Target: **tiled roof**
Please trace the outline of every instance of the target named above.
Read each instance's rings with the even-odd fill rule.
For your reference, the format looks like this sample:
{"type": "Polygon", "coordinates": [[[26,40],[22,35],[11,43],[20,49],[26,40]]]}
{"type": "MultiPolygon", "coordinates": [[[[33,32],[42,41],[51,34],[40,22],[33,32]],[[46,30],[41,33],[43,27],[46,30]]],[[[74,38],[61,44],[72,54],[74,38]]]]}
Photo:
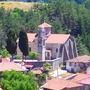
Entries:
{"type": "Polygon", "coordinates": [[[17,64],[13,62],[11,62],[5,59],[3,59],[1,63],[0,61],[0,71],[9,71],[13,70],[18,71],[23,71],[23,69],[21,68],[22,67],[17,64]]]}
{"type": "Polygon", "coordinates": [[[46,43],[58,43],[62,44],[66,42],[70,36],[69,34],[51,34],[46,41],[46,43]]]}
{"type": "MultiPolygon", "coordinates": [[[[57,43],[62,44],[66,42],[70,36],[69,34],[52,34],[47,38],[46,43],[57,43]]],[[[27,33],[29,42],[30,42],[34,41],[36,33],[27,33]]]]}
{"type": "Polygon", "coordinates": [[[48,81],[43,87],[44,88],[50,89],[53,90],[60,90],[65,88],[65,84],[66,84],[64,81],[57,78],[58,79],[53,79],[48,81]],[[61,85],[61,83],[62,83],[62,84],[61,85]]]}
{"type": "Polygon", "coordinates": [[[86,55],[82,55],[84,56],[79,56],[73,59],[66,61],[69,62],[79,62],[86,63],[90,62],[90,56],[86,55]]]}
{"type": "Polygon", "coordinates": [[[43,28],[52,27],[52,26],[45,22],[38,26],[39,28],[43,28]]]}
{"type": "Polygon", "coordinates": [[[72,82],[68,80],[56,78],[53,79],[48,81],[43,87],[44,88],[46,88],[52,90],[61,90],[66,88],[70,88],[79,87],[83,85],[72,82]]]}
{"type": "Polygon", "coordinates": [[[69,88],[79,87],[82,86],[81,84],[69,81],[68,79],[67,82],[68,83],[66,87],[69,88]]]}
{"type": "Polygon", "coordinates": [[[77,73],[75,77],[71,79],[71,81],[79,83],[81,83],[81,81],[87,79],[88,77],[90,81],[90,75],[88,74],[78,73],[78,75],[77,73]]]}
{"type": "Polygon", "coordinates": [[[27,33],[28,40],[29,42],[33,42],[33,41],[35,38],[36,33],[27,33]]]}
{"type": "Polygon", "coordinates": [[[89,77],[87,78],[86,78],[80,81],[81,85],[82,84],[90,85],[90,77],[89,77]]]}

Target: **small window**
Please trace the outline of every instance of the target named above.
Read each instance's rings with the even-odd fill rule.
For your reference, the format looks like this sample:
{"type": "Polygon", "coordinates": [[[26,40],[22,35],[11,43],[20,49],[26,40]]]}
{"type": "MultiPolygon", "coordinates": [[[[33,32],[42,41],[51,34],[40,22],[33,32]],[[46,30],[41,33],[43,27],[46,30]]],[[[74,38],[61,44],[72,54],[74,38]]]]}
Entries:
{"type": "Polygon", "coordinates": [[[77,63],[74,63],[75,68],[77,65],[77,63]]]}
{"type": "Polygon", "coordinates": [[[31,47],[29,47],[29,51],[31,51],[31,47]]]}
{"type": "Polygon", "coordinates": [[[72,63],[70,61],[69,66],[72,66],[72,63]]]}
{"type": "Polygon", "coordinates": [[[56,48],[56,54],[58,52],[58,48],[56,48]]]}
{"type": "Polygon", "coordinates": [[[46,48],[47,50],[51,50],[52,52],[52,48],[46,48]]]}

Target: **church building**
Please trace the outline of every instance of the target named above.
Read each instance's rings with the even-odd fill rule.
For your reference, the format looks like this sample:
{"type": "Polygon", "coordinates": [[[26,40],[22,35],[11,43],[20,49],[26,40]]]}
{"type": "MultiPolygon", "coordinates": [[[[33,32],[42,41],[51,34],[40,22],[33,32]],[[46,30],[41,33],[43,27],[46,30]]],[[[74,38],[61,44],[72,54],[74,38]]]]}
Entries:
{"type": "MultiPolygon", "coordinates": [[[[78,53],[77,52],[76,42],[74,38],[74,37],[69,34],[54,34],[50,33],[52,32],[52,26],[48,24],[46,22],[42,23],[42,24],[38,26],[38,30],[37,33],[27,33],[29,45],[29,49],[34,52],[37,52],[39,54],[39,58],[38,59],[43,61],[47,60],[51,60],[59,58],[63,58],[61,59],[65,61],[66,60],[67,60],[77,57],[78,53]]],[[[19,49],[18,52],[19,53],[20,53],[19,49]]]]}

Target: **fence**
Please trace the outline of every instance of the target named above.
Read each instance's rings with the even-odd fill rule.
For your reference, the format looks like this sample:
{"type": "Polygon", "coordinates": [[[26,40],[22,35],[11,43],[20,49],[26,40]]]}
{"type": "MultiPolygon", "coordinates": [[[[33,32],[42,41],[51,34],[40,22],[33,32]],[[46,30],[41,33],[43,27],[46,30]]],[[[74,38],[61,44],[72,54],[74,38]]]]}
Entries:
{"type": "MultiPolygon", "coordinates": [[[[31,64],[35,67],[33,68],[39,67],[43,67],[43,64],[47,62],[51,64],[53,70],[59,67],[59,65],[64,61],[60,58],[56,58],[58,59],[50,60],[43,61],[39,60],[24,60],[25,63],[31,64]]],[[[14,62],[18,63],[22,62],[22,60],[18,60],[14,59],[14,62]]]]}

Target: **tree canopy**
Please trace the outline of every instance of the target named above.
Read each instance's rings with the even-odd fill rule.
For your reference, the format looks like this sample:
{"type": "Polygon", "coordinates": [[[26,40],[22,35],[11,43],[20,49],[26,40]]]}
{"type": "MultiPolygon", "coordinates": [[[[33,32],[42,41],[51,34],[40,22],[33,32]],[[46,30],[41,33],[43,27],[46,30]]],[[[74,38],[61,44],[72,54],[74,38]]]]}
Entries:
{"type": "Polygon", "coordinates": [[[82,2],[84,3],[79,4],[75,2],[75,0],[48,0],[48,3],[39,3],[35,4],[33,8],[32,8],[27,11],[25,11],[18,9],[11,10],[7,11],[2,8],[0,8],[0,33],[4,33],[0,35],[0,38],[4,41],[0,40],[0,49],[2,45],[3,46],[6,46],[6,39],[10,37],[9,36],[16,42],[17,38],[19,37],[19,33],[21,29],[20,29],[21,27],[25,28],[25,31],[28,32],[37,32],[38,26],[40,24],[44,21],[51,24],[53,26],[52,33],[65,33],[73,35],[76,39],[78,36],[78,35],[82,38],[81,41],[81,43],[83,43],[89,52],[90,54],[90,39],[89,41],[90,33],[90,15],[89,4],[89,0],[76,0],[82,2]],[[12,33],[9,33],[10,32],[12,33]]]}
{"type": "Polygon", "coordinates": [[[27,56],[28,54],[28,40],[27,33],[23,30],[21,30],[19,34],[19,47],[24,56],[27,56]]]}
{"type": "Polygon", "coordinates": [[[38,90],[38,85],[35,79],[35,76],[31,73],[27,74],[21,73],[23,72],[10,71],[7,71],[3,72],[1,75],[0,73],[1,80],[0,81],[0,85],[3,90],[38,90]]]}

